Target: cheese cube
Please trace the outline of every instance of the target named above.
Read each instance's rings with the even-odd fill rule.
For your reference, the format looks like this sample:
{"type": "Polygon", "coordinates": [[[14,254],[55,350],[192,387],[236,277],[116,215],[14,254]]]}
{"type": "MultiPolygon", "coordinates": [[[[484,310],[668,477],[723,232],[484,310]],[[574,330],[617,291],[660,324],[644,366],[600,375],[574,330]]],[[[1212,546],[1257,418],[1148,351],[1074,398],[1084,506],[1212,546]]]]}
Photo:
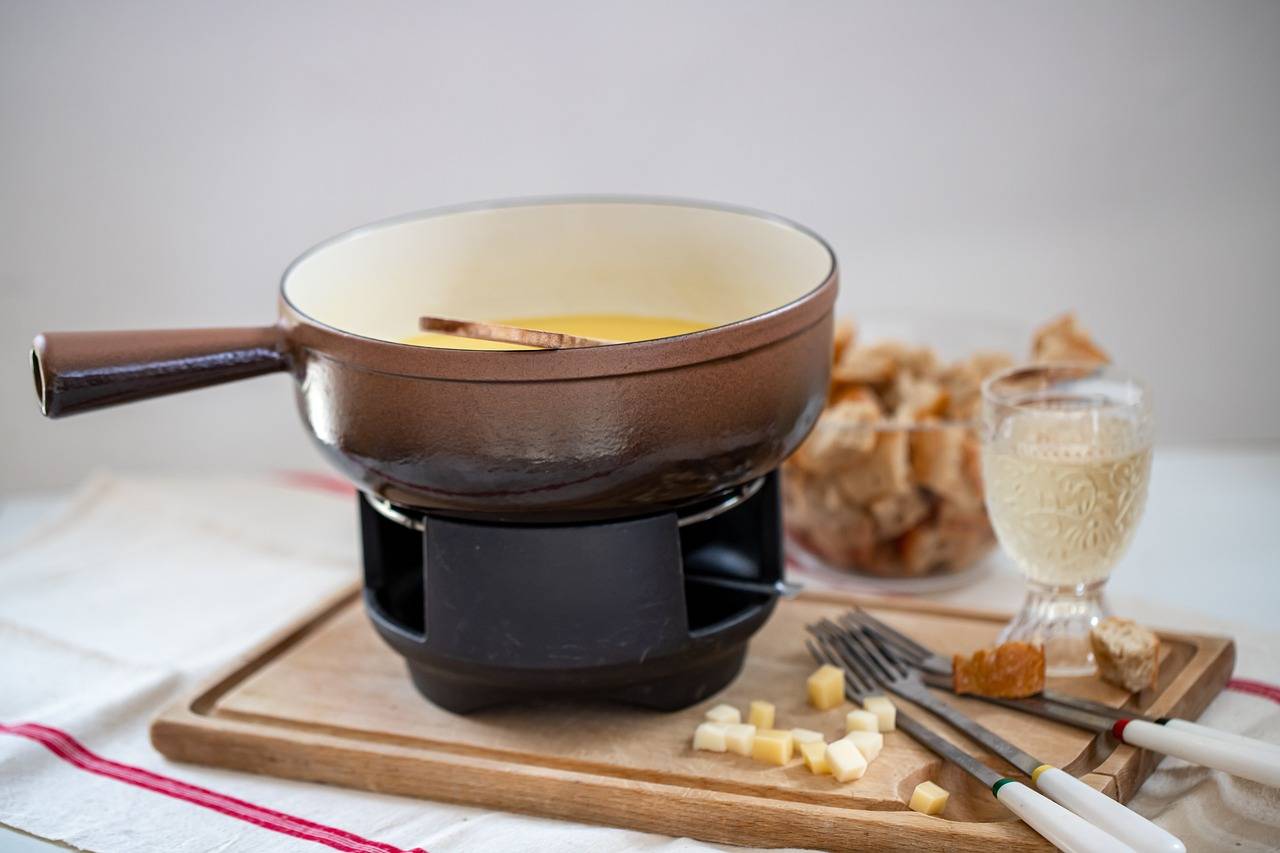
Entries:
{"type": "Polygon", "coordinates": [[[770,729],[757,730],[753,743],[752,756],[755,760],[777,765],[783,765],[789,762],[793,756],[794,742],[790,731],[770,729]]]}
{"type": "Polygon", "coordinates": [[[694,750],[702,750],[716,752],[726,752],[726,728],[724,724],[709,722],[704,722],[697,727],[694,735],[693,746],[694,750]]]}
{"type": "Polygon", "coordinates": [[[750,703],[748,718],[748,722],[760,729],[771,729],[775,721],[775,707],[772,703],[761,700],[755,700],[750,703]]]}
{"type": "Polygon", "coordinates": [[[717,723],[726,724],[737,724],[741,723],[741,715],[739,709],[733,706],[726,704],[721,704],[712,708],[706,712],[706,720],[717,723]]]}
{"type": "Polygon", "coordinates": [[[826,760],[827,745],[822,740],[800,743],[798,747],[805,766],[815,775],[829,774],[831,771],[826,760]]]}
{"type": "Polygon", "coordinates": [[[725,726],[726,732],[726,745],[728,751],[745,756],[751,756],[753,751],[753,745],[756,729],[755,725],[745,724],[729,724],[725,726]]]}
{"type": "Polygon", "coordinates": [[[877,758],[883,747],[883,735],[878,732],[856,730],[847,734],[843,739],[852,742],[869,763],[877,758]]]}
{"type": "Polygon", "coordinates": [[[915,787],[908,806],[913,810],[928,815],[937,815],[944,809],[949,797],[949,792],[930,781],[925,781],[915,787]]]}
{"type": "Polygon", "coordinates": [[[858,731],[879,732],[879,721],[875,714],[867,710],[855,709],[846,714],[846,732],[858,731]]]}
{"type": "Polygon", "coordinates": [[[802,744],[814,742],[823,742],[824,740],[822,733],[816,731],[799,728],[795,728],[791,730],[794,742],[798,748],[802,744]]]}
{"type": "Polygon", "coordinates": [[[867,762],[865,758],[851,741],[841,739],[827,746],[825,757],[832,774],[839,782],[846,782],[861,778],[867,769],[867,762]]]}
{"type": "Polygon", "coordinates": [[[843,671],[839,668],[828,664],[824,664],[809,676],[806,683],[809,703],[814,707],[820,710],[828,710],[841,704],[844,699],[844,688],[845,684],[843,671]]]}
{"type": "Polygon", "coordinates": [[[895,731],[896,708],[888,698],[883,696],[872,696],[863,700],[863,708],[875,714],[878,720],[878,729],[881,733],[895,731]]]}

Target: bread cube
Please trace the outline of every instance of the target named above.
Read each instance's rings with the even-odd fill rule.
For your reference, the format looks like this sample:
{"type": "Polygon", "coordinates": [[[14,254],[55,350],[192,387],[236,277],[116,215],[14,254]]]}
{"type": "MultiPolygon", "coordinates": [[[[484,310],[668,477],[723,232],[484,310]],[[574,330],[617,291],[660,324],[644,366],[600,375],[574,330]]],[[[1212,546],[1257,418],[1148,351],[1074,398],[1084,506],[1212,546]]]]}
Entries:
{"type": "Polygon", "coordinates": [[[937,815],[943,810],[949,798],[949,792],[931,781],[925,781],[916,786],[909,802],[909,808],[926,815],[937,815]]]}
{"type": "Polygon", "coordinates": [[[727,750],[736,754],[751,757],[753,750],[753,744],[757,728],[751,724],[725,724],[727,750]]]}
{"type": "Polygon", "coordinates": [[[846,715],[846,732],[862,731],[879,732],[879,718],[871,711],[864,709],[850,710],[846,715]]]}
{"type": "Polygon", "coordinates": [[[720,704],[707,711],[705,716],[708,721],[724,724],[737,724],[741,723],[741,715],[739,709],[733,706],[726,704],[720,704]]]}
{"type": "Polygon", "coordinates": [[[761,700],[755,700],[750,703],[748,717],[748,722],[760,729],[772,729],[775,719],[775,707],[773,703],[761,700]]]}
{"type": "Polygon", "coordinates": [[[815,775],[829,774],[831,771],[826,760],[827,743],[820,741],[805,742],[799,745],[799,750],[805,766],[815,775]]]}
{"type": "Polygon", "coordinates": [[[869,763],[877,758],[883,747],[883,735],[877,731],[853,730],[842,739],[852,741],[869,763]]]}
{"type": "Polygon", "coordinates": [[[871,696],[863,700],[863,708],[876,716],[878,723],[878,729],[881,733],[895,731],[896,708],[886,696],[871,696]]]}
{"type": "Polygon", "coordinates": [[[724,724],[709,722],[704,722],[696,728],[693,741],[693,749],[698,750],[717,752],[725,752],[727,747],[726,736],[726,728],[724,724]]]}
{"type": "Polygon", "coordinates": [[[809,676],[806,683],[809,703],[819,710],[828,710],[841,704],[844,700],[844,691],[845,683],[843,670],[838,667],[825,663],[809,676]]]}
{"type": "Polygon", "coordinates": [[[780,766],[789,762],[793,756],[794,748],[794,740],[790,731],[771,729],[763,729],[756,732],[753,743],[752,756],[755,760],[780,766]]]}
{"type": "Polygon", "coordinates": [[[840,782],[845,782],[862,778],[867,768],[867,762],[865,758],[852,742],[842,739],[828,745],[826,749],[825,758],[833,776],[840,782]]]}

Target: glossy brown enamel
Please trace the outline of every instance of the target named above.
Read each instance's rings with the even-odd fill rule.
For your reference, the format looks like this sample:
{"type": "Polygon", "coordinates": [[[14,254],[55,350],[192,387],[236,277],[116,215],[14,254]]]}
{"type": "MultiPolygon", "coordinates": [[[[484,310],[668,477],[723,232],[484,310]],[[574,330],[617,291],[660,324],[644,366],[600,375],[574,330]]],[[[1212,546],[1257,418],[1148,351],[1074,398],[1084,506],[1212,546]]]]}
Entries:
{"type": "MultiPolygon", "coordinates": [[[[402,504],[500,515],[531,513],[573,516],[632,512],[685,501],[766,473],[792,452],[817,419],[827,390],[832,318],[829,310],[808,328],[734,355],[641,372],[586,377],[460,381],[392,374],[361,367],[306,347],[298,351],[299,409],[323,450],[345,474],[364,488],[402,504]]],[[[691,339],[673,346],[673,360],[682,361],[699,342],[691,339]]]]}
{"type": "Polygon", "coordinates": [[[49,333],[36,338],[32,354],[36,388],[45,414],[52,417],[290,368],[301,415],[327,458],[361,488],[407,506],[521,519],[568,519],[640,512],[688,501],[770,472],[799,444],[819,415],[827,390],[837,273],[834,258],[817,237],[807,236],[831,264],[803,295],[764,313],[679,337],[574,349],[485,352],[420,347],[356,335],[320,322],[290,303],[287,277],[281,292],[279,325],[261,328],[139,332],[49,333]]]}

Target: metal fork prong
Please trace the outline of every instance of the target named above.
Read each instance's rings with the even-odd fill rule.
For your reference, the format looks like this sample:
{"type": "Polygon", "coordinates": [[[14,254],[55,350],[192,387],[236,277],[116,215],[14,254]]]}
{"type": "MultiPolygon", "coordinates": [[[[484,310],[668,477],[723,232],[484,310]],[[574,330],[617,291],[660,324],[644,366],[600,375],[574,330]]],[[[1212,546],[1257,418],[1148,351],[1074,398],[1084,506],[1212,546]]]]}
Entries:
{"type": "Polygon", "coordinates": [[[862,676],[876,686],[882,687],[894,680],[894,676],[868,655],[862,647],[849,634],[840,636],[839,641],[843,654],[844,659],[849,662],[851,666],[856,666],[862,676]]]}
{"type": "Polygon", "coordinates": [[[851,655],[838,638],[832,637],[827,646],[833,655],[840,659],[846,671],[858,679],[860,683],[870,684],[873,688],[879,683],[866,669],[863,662],[851,655]]]}
{"type": "Polygon", "coordinates": [[[806,640],[806,647],[817,662],[829,664],[839,667],[843,672],[847,693],[859,700],[869,692],[851,673],[848,667],[840,657],[829,649],[826,644],[820,641],[816,646],[812,641],[806,640]]]}
{"type": "Polygon", "coordinates": [[[875,637],[868,631],[864,631],[856,637],[870,655],[893,671],[898,678],[906,678],[913,675],[916,671],[913,665],[905,662],[881,647],[876,641],[875,637]]]}
{"type": "Polygon", "coordinates": [[[931,656],[932,651],[871,615],[861,608],[856,608],[846,614],[853,620],[874,631],[903,650],[909,658],[920,659],[931,656]]]}
{"type": "Polygon", "coordinates": [[[899,660],[907,662],[913,665],[919,665],[927,658],[917,653],[915,649],[883,633],[868,622],[862,621],[852,616],[841,620],[846,630],[853,632],[858,631],[874,636],[880,648],[899,660]]]}
{"type": "Polygon", "coordinates": [[[859,636],[865,648],[878,659],[884,660],[894,667],[902,677],[908,677],[916,668],[916,662],[904,659],[892,648],[872,629],[864,629],[859,636]]]}

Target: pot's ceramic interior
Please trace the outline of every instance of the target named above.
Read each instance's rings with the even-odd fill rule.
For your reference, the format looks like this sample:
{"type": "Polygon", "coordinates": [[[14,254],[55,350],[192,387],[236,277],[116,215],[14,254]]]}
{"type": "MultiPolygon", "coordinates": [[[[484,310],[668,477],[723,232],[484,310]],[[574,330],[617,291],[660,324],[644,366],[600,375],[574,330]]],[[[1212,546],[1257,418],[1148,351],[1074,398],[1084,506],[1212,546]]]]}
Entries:
{"type": "Polygon", "coordinates": [[[619,315],[677,318],[704,328],[725,325],[771,311],[815,290],[829,275],[834,264],[830,251],[817,237],[789,223],[747,212],[658,201],[613,199],[534,202],[420,214],[359,230],[321,245],[299,259],[284,276],[284,295],[296,310],[325,325],[368,338],[400,342],[417,335],[418,317],[424,313],[486,321],[555,315],[619,315]]]}

